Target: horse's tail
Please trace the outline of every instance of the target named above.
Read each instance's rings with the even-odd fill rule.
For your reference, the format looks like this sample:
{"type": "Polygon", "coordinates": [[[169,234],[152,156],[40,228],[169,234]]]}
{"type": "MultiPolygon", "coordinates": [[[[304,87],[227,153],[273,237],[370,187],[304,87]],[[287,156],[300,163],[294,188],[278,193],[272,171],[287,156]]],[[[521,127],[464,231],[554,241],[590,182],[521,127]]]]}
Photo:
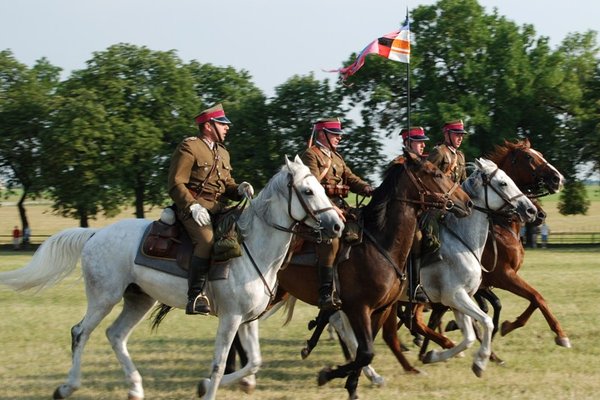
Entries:
{"type": "Polygon", "coordinates": [[[74,228],[65,230],[54,235],[42,243],[40,247],[35,253],[31,261],[26,265],[19,269],[0,273],[0,283],[8,286],[17,291],[21,291],[35,288],[41,290],[57,283],[63,279],[74,270],[81,255],[83,247],[89,238],[98,231],[98,229],[80,228],[74,228]]]}
{"type": "Polygon", "coordinates": [[[260,318],[260,320],[266,320],[278,311],[285,306],[285,310],[287,310],[286,318],[283,324],[284,327],[292,320],[294,310],[297,299],[290,295],[283,299],[274,305],[264,314],[260,318]]]}
{"type": "Polygon", "coordinates": [[[150,318],[152,320],[151,329],[152,331],[156,331],[161,323],[169,312],[174,308],[162,303],[156,306],[155,306],[150,318]]]}

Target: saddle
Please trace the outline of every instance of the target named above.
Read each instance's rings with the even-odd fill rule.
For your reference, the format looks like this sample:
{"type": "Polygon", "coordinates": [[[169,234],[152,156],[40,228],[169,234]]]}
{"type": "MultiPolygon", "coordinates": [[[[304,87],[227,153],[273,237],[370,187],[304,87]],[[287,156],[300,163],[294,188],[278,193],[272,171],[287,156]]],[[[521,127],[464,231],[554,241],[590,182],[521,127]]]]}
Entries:
{"type": "MultiPolygon", "coordinates": [[[[193,245],[187,232],[179,220],[161,217],[161,219],[154,221],[147,227],[141,240],[134,263],[187,279],[189,266],[193,251],[193,245]]],[[[212,257],[213,263],[218,263],[220,267],[216,268],[212,265],[209,271],[209,280],[227,279],[229,272],[227,260],[241,255],[241,239],[235,223],[242,211],[239,207],[233,207],[213,217],[213,222],[215,234],[215,240],[212,257]]]]}

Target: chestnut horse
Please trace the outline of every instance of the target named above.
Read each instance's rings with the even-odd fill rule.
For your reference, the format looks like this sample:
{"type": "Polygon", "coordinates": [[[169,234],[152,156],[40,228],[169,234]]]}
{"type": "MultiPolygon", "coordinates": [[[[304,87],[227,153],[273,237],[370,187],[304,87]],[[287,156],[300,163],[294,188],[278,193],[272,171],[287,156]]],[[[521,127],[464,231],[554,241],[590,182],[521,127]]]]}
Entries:
{"type": "MultiPolygon", "coordinates": [[[[525,252],[519,236],[521,224],[516,220],[494,219],[493,236],[489,236],[482,258],[482,264],[486,269],[483,274],[481,288],[478,292],[480,305],[485,297],[494,307],[494,335],[498,328],[499,316],[501,305],[490,288],[501,288],[529,300],[531,305],[513,322],[505,321],[500,325],[500,332],[503,337],[512,331],[525,325],[534,311],[539,308],[552,331],[556,334],[555,343],[560,346],[570,348],[572,344],[541,294],[518,274],[524,260],[525,252]]],[[[488,157],[507,173],[525,194],[532,199],[558,192],[565,181],[561,173],[544,158],[542,154],[531,147],[530,141],[526,139],[514,143],[506,141],[503,146],[497,146],[488,157]]],[[[419,307],[415,319],[418,331],[445,348],[454,345],[449,339],[431,329],[439,324],[442,316],[447,309],[443,307],[434,307],[428,327],[424,324],[419,312],[423,309],[419,307]]],[[[427,338],[421,350],[421,356],[426,352],[427,338]]]]}
{"type": "MultiPolygon", "coordinates": [[[[357,354],[353,361],[333,369],[326,368],[320,371],[318,381],[320,386],[335,378],[347,377],[346,386],[351,399],[357,398],[357,389],[361,368],[370,364],[374,355],[373,339],[390,315],[395,316],[397,302],[405,282],[405,264],[417,227],[417,215],[421,209],[433,206],[447,209],[458,217],[469,216],[472,204],[466,193],[430,162],[421,160],[416,154],[406,153],[404,162],[392,164],[388,169],[382,183],[375,191],[369,204],[363,208],[364,224],[364,239],[362,243],[353,247],[349,258],[338,263],[336,284],[342,303],[342,309],[348,318],[358,343],[357,354]]],[[[278,273],[280,286],[293,296],[309,304],[316,305],[318,297],[317,268],[295,264],[290,264],[278,273]]],[[[396,346],[400,353],[399,342],[395,333],[384,338],[390,346],[396,346]]]]}

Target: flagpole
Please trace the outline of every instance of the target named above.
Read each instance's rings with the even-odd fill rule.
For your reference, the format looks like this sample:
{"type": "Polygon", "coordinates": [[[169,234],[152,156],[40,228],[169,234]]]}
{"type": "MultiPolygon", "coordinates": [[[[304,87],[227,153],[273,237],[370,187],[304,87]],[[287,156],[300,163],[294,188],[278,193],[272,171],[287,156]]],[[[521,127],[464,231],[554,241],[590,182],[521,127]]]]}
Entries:
{"type": "MultiPolygon", "coordinates": [[[[409,147],[411,144],[410,128],[411,126],[411,108],[410,85],[410,61],[407,64],[407,123],[408,137],[408,141],[409,147]]],[[[409,12],[407,6],[406,17],[406,22],[409,27],[409,12]]],[[[409,31],[409,35],[408,39],[410,42],[410,28],[409,31]]]]}

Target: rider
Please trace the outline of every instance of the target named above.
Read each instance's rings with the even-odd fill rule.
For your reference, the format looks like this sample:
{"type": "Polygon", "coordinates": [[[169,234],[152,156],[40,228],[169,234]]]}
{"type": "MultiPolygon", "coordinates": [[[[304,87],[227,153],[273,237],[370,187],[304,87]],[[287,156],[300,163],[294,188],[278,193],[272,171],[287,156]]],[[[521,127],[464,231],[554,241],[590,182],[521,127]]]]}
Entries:
{"type": "Polygon", "coordinates": [[[466,173],[466,169],[465,156],[459,148],[461,145],[464,137],[467,133],[464,128],[463,120],[456,120],[445,123],[443,127],[444,142],[435,146],[429,155],[428,160],[438,167],[445,174],[451,178],[455,182],[460,184],[467,178],[466,173]]]}
{"type": "MultiPolygon", "coordinates": [[[[456,183],[460,184],[467,179],[465,157],[460,148],[464,137],[467,133],[462,120],[454,120],[445,123],[442,129],[444,137],[444,142],[437,145],[429,154],[427,159],[435,165],[446,175],[452,179],[456,183]]],[[[443,216],[439,210],[429,210],[423,217],[420,223],[423,231],[423,253],[422,264],[426,265],[442,259],[440,252],[439,233],[439,227],[438,222],[443,216]]]]}
{"type": "MultiPolygon", "coordinates": [[[[344,200],[349,191],[367,196],[371,195],[374,189],[371,185],[352,172],[345,162],[342,156],[337,150],[338,145],[344,135],[339,118],[319,119],[314,125],[309,146],[302,156],[302,160],[323,186],[328,196],[341,215],[347,206],[344,200]],[[311,143],[314,136],[315,138],[314,144],[311,143]]],[[[335,238],[321,243],[317,245],[318,275],[320,284],[318,305],[320,309],[329,310],[336,309],[341,306],[340,301],[333,294],[333,266],[336,254],[339,247],[339,239],[335,238]]]]}
{"type": "MultiPolygon", "coordinates": [[[[426,302],[429,301],[419,285],[419,275],[421,251],[419,248],[422,240],[422,234],[420,230],[415,233],[415,242],[417,245],[417,251],[411,253],[411,267],[409,275],[409,291],[417,302],[426,302]]],[[[428,155],[424,153],[426,143],[424,143],[430,139],[425,135],[425,132],[423,128],[419,126],[416,127],[404,128],[401,131],[403,141],[403,145],[406,150],[415,153],[425,160],[428,155]]],[[[398,156],[394,162],[403,162],[404,156],[398,156]]]]}
{"type": "Polygon", "coordinates": [[[210,262],[212,246],[214,239],[211,215],[225,209],[227,199],[238,200],[245,196],[252,198],[254,191],[252,185],[247,182],[237,184],[231,174],[230,155],[223,143],[231,125],[230,121],[225,115],[222,105],[218,104],[203,111],[194,118],[199,131],[198,136],[187,137],[176,147],[171,160],[168,181],[168,191],[176,206],[178,216],[192,240],[193,246],[193,253],[190,264],[188,280],[188,301],[185,314],[197,314],[206,315],[210,313],[210,303],[204,292],[210,262]]]}

